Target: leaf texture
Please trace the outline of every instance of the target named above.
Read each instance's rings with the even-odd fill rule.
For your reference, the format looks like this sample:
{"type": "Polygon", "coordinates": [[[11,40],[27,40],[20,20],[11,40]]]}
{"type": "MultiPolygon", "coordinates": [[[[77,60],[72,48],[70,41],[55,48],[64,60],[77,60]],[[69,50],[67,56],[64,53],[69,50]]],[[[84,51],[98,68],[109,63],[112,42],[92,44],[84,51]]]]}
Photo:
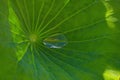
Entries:
{"type": "MultiPolygon", "coordinates": [[[[119,59],[120,61],[120,48],[119,50],[120,42],[120,30],[119,26],[120,22],[119,23],[120,18],[119,14],[120,10],[119,6],[120,0],[9,0],[9,2],[6,0],[1,0],[0,7],[0,19],[1,29],[3,34],[0,34],[0,40],[3,39],[7,42],[1,41],[0,46],[5,45],[5,46],[0,48],[0,53],[5,54],[6,58],[0,59],[3,60],[7,58],[13,53],[17,55],[13,59],[17,58],[17,60],[12,61],[16,70],[12,70],[13,75],[12,74],[12,79],[6,79],[10,77],[6,74],[7,78],[4,80],[112,80],[119,80],[119,77],[110,77],[113,72],[116,76],[119,72],[120,66],[119,59]],[[8,48],[7,47],[9,41],[14,45],[7,52],[3,50],[8,48]],[[117,72],[111,71],[111,70],[119,71],[117,72]],[[4,13],[5,17],[2,17],[4,13]],[[10,24],[7,27],[6,24],[10,24]],[[12,50],[13,48],[13,52],[9,52],[12,50]],[[6,36],[2,35],[6,34],[6,36]],[[43,43],[46,42],[46,44],[43,43]]],[[[6,73],[4,70],[2,72],[6,73]]],[[[2,76],[0,73],[0,77],[2,76]]]]}

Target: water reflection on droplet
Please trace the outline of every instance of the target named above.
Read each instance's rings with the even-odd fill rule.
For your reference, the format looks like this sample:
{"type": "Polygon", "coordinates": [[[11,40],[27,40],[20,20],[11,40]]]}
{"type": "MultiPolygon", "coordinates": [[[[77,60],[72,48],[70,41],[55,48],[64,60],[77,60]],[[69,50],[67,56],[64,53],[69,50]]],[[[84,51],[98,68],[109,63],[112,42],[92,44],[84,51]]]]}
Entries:
{"type": "Polygon", "coordinates": [[[48,37],[43,40],[43,44],[49,48],[60,48],[64,47],[67,43],[67,39],[66,39],[65,35],[64,35],[60,33],[59,34],[55,34],[48,37]]]}

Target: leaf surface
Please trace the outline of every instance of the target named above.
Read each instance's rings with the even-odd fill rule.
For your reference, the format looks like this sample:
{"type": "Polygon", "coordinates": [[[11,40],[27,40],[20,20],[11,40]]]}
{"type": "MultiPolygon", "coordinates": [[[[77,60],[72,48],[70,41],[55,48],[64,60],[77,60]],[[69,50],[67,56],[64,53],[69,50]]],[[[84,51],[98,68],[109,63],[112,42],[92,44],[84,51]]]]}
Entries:
{"type": "MultiPolygon", "coordinates": [[[[119,6],[120,0],[30,0],[9,0],[9,4],[4,3],[8,7],[6,11],[10,12],[6,12],[7,18],[3,17],[1,20],[4,24],[6,18],[6,22],[10,24],[9,27],[10,27],[11,35],[10,37],[8,33],[6,38],[13,38],[12,42],[14,45],[17,61],[16,75],[14,75],[14,79],[19,80],[108,80],[112,79],[115,80],[120,77],[111,77],[107,75],[115,74],[119,73],[120,66],[119,62],[120,52],[119,48],[120,44],[120,30],[119,26],[120,22],[119,23],[120,18],[119,13],[120,11],[119,6]],[[110,70],[112,70],[118,71],[114,73],[110,70]]],[[[0,5],[0,12],[5,13],[1,10],[3,6],[0,5]]],[[[3,39],[4,37],[2,34],[0,39],[3,39]]],[[[4,53],[1,47],[0,52],[4,53]]],[[[8,39],[9,42],[12,39],[8,39]]],[[[1,13],[0,17],[2,17],[1,13]]],[[[7,32],[7,30],[4,31],[7,32]]]]}

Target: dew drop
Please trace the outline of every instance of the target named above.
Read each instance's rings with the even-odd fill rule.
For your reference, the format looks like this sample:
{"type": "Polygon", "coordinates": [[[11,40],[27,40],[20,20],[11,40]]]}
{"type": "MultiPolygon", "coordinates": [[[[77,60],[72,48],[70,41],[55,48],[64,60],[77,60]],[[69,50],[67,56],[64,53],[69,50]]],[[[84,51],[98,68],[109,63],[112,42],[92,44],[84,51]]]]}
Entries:
{"type": "Polygon", "coordinates": [[[55,34],[48,37],[43,40],[43,44],[49,48],[60,48],[64,47],[67,43],[67,39],[66,39],[65,35],[64,35],[60,33],[59,34],[55,34]]]}

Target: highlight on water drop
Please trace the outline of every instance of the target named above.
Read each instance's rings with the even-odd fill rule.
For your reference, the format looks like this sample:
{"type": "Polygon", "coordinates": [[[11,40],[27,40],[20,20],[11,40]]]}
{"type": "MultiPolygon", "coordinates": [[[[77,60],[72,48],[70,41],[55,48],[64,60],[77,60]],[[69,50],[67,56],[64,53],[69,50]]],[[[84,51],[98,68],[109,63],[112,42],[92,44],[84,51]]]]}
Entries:
{"type": "Polygon", "coordinates": [[[44,45],[49,48],[61,48],[67,45],[67,39],[65,35],[61,33],[56,33],[58,34],[54,34],[44,39],[43,42],[44,45]]]}

